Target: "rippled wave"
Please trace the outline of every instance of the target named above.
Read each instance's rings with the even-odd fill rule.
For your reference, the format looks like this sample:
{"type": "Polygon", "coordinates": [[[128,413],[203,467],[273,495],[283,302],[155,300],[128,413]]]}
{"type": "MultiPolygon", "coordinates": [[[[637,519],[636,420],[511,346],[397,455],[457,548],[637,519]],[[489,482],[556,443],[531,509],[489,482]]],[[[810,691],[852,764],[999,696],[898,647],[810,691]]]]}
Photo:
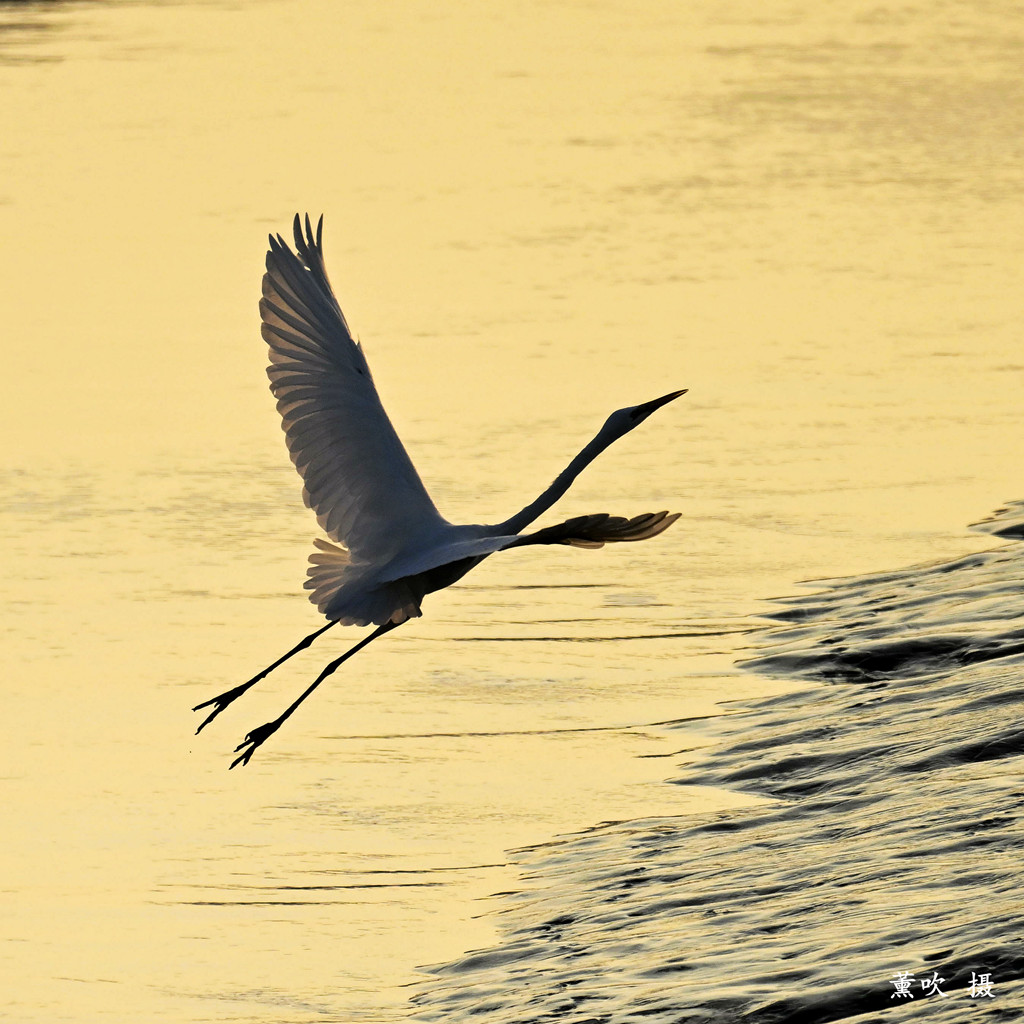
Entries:
{"type": "Polygon", "coordinates": [[[681,781],[747,790],[764,798],[755,808],[703,818],[651,819],[608,826],[521,854],[525,889],[505,897],[503,942],[438,969],[418,1000],[421,1020],[624,1022],[750,1021],[756,1024],[923,1018],[933,1021],[1015,1020],[1024,1018],[1024,834],[1020,818],[1024,779],[1024,502],[1010,504],[978,527],[1008,542],[996,549],[943,563],[827,583],[819,593],[785,601],[759,655],[745,664],[753,671],[817,685],[771,699],[716,726],[721,743],[681,781]],[[900,971],[913,975],[908,997],[900,997],[893,977],[900,971]],[[992,983],[992,997],[970,990],[985,974],[992,983]]]}

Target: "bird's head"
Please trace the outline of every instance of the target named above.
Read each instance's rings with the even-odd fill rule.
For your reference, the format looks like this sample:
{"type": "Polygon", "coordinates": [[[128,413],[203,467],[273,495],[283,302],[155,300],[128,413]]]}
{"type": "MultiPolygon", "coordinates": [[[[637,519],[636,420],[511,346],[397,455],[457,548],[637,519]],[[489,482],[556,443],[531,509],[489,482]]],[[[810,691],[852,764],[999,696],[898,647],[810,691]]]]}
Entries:
{"type": "Polygon", "coordinates": [[[622,436],[640,424],[658,409],[684,394],[689,389],[682,389],[645,403],[635,406],[621,409],[611,414],[606,422],[604,430],[614,437],[622,436]]]}

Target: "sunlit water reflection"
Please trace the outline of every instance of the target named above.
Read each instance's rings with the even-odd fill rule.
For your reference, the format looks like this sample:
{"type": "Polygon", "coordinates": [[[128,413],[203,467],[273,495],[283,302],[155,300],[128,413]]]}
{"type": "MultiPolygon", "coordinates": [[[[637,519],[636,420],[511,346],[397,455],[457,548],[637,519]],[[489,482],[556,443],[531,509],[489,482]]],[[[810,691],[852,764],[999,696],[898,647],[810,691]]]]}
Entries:
{"type": "MultiPolygon", "coordinates": [[[[725,1008],[767,1004],[800,995],[766,965],[738,995],[716,942],[756,963],[764,908],[750,905],[748,930],[714,929],[636,897],[652,932],[626,950],[590,910],[644,847],[677,891],[700,857],[720,858],[707,884],[744,888],[762,867],[686,815],[765,814],[764,843],[802,842],[818,811],[810,796],[781,812],[770,784],[742,777],[762,718],[729,718],[726,730],[700,723],[768,697],[765,750],[830,711],[825,697],[794,696],[852,597],[756,672],[738,669],[770,594],[790,593],[798,579],[858,574],[984,550],[962,527],[1020,489],[1021,101],[1015,21],[989,5],[790,7],[539,3],[512,8],[281,1],[255,4],[0,4],[0,220],[3,230],[5,400],[0,531],[5,557],[3,802],[13,834],[4,846],[0,1014],[21,1022],[402,1020],[421,989],[421,1013],[465,1007],[486,987],[499,1014],[519,988],[502,921],[539,928],[531,910],[489,913],[532,900],[522,869],[550,874],[558,913],[586,925],[599,997],[623,1015],[648,1006],[636,985],[661,989],[668,946],[701,961],[700,988],[725,1008]],[[228,753],[248,729],[276,714],[349,637],[326,637],[194,739],[190,706],[244,678],[307,633],[316,619],[299,586],[315,525],[301,503],[266,386],[256,310],[264,238],[304,208],[324,212],[328,267],[398,427],[442,511],[455,521],[498,521],[535,496],[612,410],[687,385],[691,394],[605,454],[557,509],[562,514],[679,509],[685,516],[664,538],[624,550],[523,552],[486,561],[463,585],[429,600],[425,616],[365,651],[241,772],[227,773],[228,753]],[[686,786],[664,784],[713,744],[726,744],[686,786]],[[425,981],[417,966],[453,964],[425,981]]],[[[828,973],[813,937],[796,957],[806,985],[857,986],[928,951],[895,933],[868,915],[857,932],[857,970],[828,973]]],[[[1003,899],[984,941],[970,906],[949,924],[964,958],[992,959],[1015,918],[1003,899]]],[[[935,603],[937,636],[956,639],[1002,614],[946,596],[935,603]]],[[[973,808],[996,803],[1010,784],[1002,746],[990,777],[957,776],[973,808]]],[[[963,687],[988,688],[1009,657],[955,676],[943,707],[964,710],[963,687]]],[[[918,850],[921,806],[903,789],[903,828],[889,837],[898,849],[918,850]]],[[[891,720],[847,714],[851,738],[912,729],[891,707],[891,720]]],[[[539,1007],[566,965],[541,969],[531,953],[522,959],[539,1007]]],[[[928,877],[973,871],[976,847],[954,846],[928,877]]],[[[839,776],[842,786],[885,787],[875,760],[839,776]]],[[[951,794],[929,769],[929,816],[951,794]]],[[[698,998],[670,986],[661,1013],[698,998]]],[[[869,871],[885,857],[869,838],[859,848],[869,871]]],[[[827,757],[825,734],[805,740],[810,757],[827,757]]],[[[808,855],[798,879],[819,878],[821,862],[808,855]]],[[[822,857],[848,841],[822,831],[822,857]]]]}
{"type": "Polygon", "coordinates": [[[502,917],[504,942],[437,969],[438,981],[421,999],[423,1020],[678,1022],[878,1020],[882,1010],[926,1003],[928,1020],[1017,1020],[1024,1009],[1024,913],[1019,896],[1021,885],[1024,624],[1021,606],[1024,503],[1016,503],[982,526],[1013,543],[953,561],[836,582],[820,593],[790,601],[777,617],[793,624],[769,634],[751,669],[826,685],[766,700],[754,711],[713,727],[723,743],[680,780],[750,792],[770,800],[754,809],[608,826],[519,854],[524,881],[502,917]],[[902,971],[913,980],[902,996],[892,980],[902,971]],[[991,979],[991,995],[981,993],[976,981],[991,979]]]}

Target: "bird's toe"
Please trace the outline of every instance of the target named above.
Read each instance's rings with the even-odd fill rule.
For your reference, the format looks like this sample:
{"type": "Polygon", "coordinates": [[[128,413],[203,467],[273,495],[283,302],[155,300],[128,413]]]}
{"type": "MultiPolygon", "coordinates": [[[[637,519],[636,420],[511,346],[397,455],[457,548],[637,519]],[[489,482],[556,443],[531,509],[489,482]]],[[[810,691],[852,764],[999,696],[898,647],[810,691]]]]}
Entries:
{"type": "Polygon", "coordinates": [[[279,728],[281,721],[276,720],[264,724],[254,729],[246,735],[242,742],[234,749],[239,755],[230,766],[231,769],[240,764],[244,767],[252,757],[256,749],[260,746],[279,728]]]}

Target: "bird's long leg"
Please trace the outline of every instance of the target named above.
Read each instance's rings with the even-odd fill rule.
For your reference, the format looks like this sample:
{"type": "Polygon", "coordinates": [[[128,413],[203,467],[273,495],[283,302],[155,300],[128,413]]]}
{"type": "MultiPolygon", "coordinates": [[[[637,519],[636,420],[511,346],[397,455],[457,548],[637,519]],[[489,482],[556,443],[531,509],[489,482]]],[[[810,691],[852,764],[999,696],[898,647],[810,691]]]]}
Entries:
{"type": "Polygon", "coordinates": [[[256,749],[270,737],[294,712],[302,703],[319,685],[322,681],[332,674],[349,658],[378,637],[395,628],[400,623],[388,622],[379,627],[373,632],[325,667],[320,674],[294,702],[276,719],[258,727],[247,734],[242,742],[234,750],[240,755],[231,763],[230,768],[248,763],[256,749]]]}
{"type": "Polygon", "coordinates": [[[314,640],[327,630],[336,625],[338,620],[332,620],[318,630],[307,636],[288,652],[246,682],[195,706],[192,710],[197,711],[212,705],[212,709],[196,730],[197,734],[230,704],[272,671],[294,655],[310,646],[314,640]]]}

